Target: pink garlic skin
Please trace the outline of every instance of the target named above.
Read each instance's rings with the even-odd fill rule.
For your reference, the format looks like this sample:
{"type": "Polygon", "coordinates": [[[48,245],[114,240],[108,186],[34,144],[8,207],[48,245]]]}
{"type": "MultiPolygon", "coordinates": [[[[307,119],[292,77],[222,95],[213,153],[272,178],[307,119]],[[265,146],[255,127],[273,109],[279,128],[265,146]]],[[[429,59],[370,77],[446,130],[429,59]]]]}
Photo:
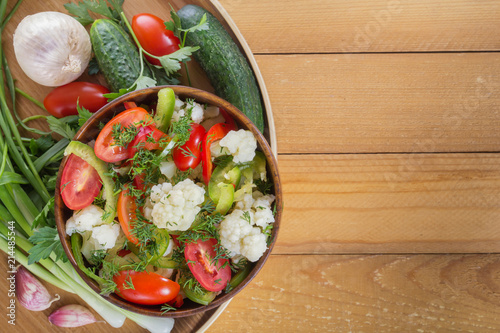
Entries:
{"type": "Polygon", "coordinates": [[[16,283],[16,293],[17,299],[22,306],[31,311],[42,311],[50,307],[51,303],[61,298],[56,294],[56,298],[52,299],[49,293],[43,284],[36,278],[24,267],[20,266],[17,270],[15,281],[16,283]]]}
{"type": "Polygon", "coordinates": [[[61,307],[49,315],[48,320],[56,326],[63,327],[77,327],[86,325],[91,324],[96,322],[94,315],[86,308],[80,305],[72,304],[61,307]]]}

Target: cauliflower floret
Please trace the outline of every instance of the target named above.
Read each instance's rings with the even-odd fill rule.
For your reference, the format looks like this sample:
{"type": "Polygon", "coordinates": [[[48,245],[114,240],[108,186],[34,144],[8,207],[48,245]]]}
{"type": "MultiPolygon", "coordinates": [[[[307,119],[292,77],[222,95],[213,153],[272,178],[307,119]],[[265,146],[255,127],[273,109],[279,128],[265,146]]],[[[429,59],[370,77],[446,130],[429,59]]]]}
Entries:
{"type": "Polygon", "coordinates": [[[104,224],[93,228],[92,233],[92,237],[101,245],[103,249],[109,249],[115,246],[116,241],[119,235],[121,228],[119,224],[104,224]]]}
{"type": "Polygon", "coordinates": [[[267,227],[271,223],[275,221],[273,212],[271,208],[271,204],[275,199],[274,195],[263,195],[260,191],[255,191],[253,194],[254,201],[252,205],[252,208],[254,212],[254,224],[263,228],[267,227]]]}
{"type": "Polygon", "coordinates": [[[264,195],[258,191],[254,191],[252,195],[246,193],[241,200],[236,202],[235,207],[237,209],[251,211],[253,219],[252,220],[252,225],[261,227],[265,229],[269,224],[275,221],[273,212],[271,206],[275,199],[274,195],[264,195]]]}
{"type": "Polygon", "coordinates": [[[214,142],[210,145],[211,157],[214,158],[224,155],[229,155],[230,153],[228,149],[220,146],[220,142],[219,140],[214,142]]]}
{"type": "Polygon", "coordinates": [[[252,227],[253,213],[249,211],[243,211],[236,208],[232,213],[225,216],[224,220],[220,223],[219,230],[221,245],[231,252],[231,256],[242,255],[250,261],[254,262],[258,260],[267,249],[266,237],[258,227],[252,227]]]}
{"type": "Polygon", "coordinates": [[[70,235],[75,232],[82,233],[86,231],[91,231],[95,226],[103,224],[103,218],[104,210],[97,206],[93,205],[90,205],[78,211],[74,211],[73,216],[68,219],[66,225],[66,234],[70,235]]]}
{"type": "Polygon", "coordinates": [[[255,138],[251,131],[241,129],[237,131],[230,131],[225,137],[220,140],[219,145],[222,147],[226,147],[233,156],[233,161],[236,163],[240,163],[252,161],[255,155],[255,151],[257,147],[257,143],[255,138]]]}
{"type": "Polygon", "coordinates": [[[213,118],[219,116],[220,113],[219,108],[220,107],[214,106],[209,106],[205,108],[204,115],[205,119],[213,118]]]}
{"type": "Polygon", "coordinates": [[[254,262],[260,259],[260,258],[267,249],[266,236],[261,232],[259,228],[254,227],[251,231],[246,237],[242,239],[241,244],[241,252],[249,261],[254,262]]]}
{"type": "Polygon", "coordinates": [[[151,220],[159,228],[165,228],[171,231],[184,231],[188,229],[194,221],[196,216],[201,209],[200,205],[204,202],[205,189],[197,185],[189,178],[173,186],[169,183],[158,184],[152,187],[150,196],[146,203],[145,216],[151,220]]]}
{"type": "Polygon", "coordinates": [[[204,111],[203,107],[199,104],[195,102],[189,103],[185,103],[176,98],[176,101],[173,114],[172,115],[172,121],[177,122],[182,117],[186,114],[186,109],[192,108],[191,118],[194,122],[199,124],[203,121],[204,117],[204,111]]]}

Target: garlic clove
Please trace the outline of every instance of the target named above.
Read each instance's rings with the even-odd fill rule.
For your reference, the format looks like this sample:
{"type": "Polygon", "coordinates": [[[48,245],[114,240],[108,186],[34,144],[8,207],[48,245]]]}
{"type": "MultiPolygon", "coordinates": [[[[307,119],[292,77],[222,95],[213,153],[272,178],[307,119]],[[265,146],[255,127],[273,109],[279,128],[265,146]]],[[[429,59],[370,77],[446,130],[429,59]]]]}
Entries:
{"type": "Polygon", "coordinates": [[[96,322],[94,315],[85,307],[76,304],[72,304],[61,307],[49,315],[48,320],[56,326],[61,327],[77,327],[86,325],[91,324],[96,322]]]}
{"type": "Polygon", "coordinates": [[[37,279],[24,267],[20,266],[17,270],[15,278],[16,292],[17,299],[22,306],[31,311],[42,311],[50,307],[53,302],[61,299],[57,293],[55,298],[52,298],[43,284],[37,279]]]}

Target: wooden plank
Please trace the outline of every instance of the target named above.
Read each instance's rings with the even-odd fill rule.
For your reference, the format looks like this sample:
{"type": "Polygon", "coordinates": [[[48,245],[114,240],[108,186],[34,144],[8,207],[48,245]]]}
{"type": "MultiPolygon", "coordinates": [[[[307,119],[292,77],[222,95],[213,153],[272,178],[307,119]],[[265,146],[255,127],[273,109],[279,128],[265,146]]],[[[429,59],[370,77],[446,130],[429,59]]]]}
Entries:
{"type": "Polygon", "coordinates": [[[500,74],[500,53],[469,53],[465,54],[373,54],[347,55],[268,55],[256,57],[268,89],[273,109],[278,140],[279,153],[353,153],[376,152],[445,152],[500,151],[500,74]]]}
{"type": "Polygon", "coordinates": [[[498,332],[500,328],[500,255],[386,255],[364,256],[321,256],[317,255],[273,256],[252,283],[232,300],[227,309],[207,332],[259,332],[263,329],[267,332],[401,332],[498,332]]]}
{"type": "Polygon", "coordinates": [[[500,29],[500,3],[495,0],[482,1],[454,0],[435,1],[431,0],[414,1],[372,0],[333,1],[329,0],[295,0],[292,5],[286,0],[220,0],[243,34],[254,53],[315,53],[338,52],[408,52],[500,50],[500,37],[497,33],[500,29]]]}
{"type": "Polygon", "coordinates": [[[500,219],[500,154],[417,154],[303,155],[280,155],[278,159],[284,194],[284,213],[277,243],[273,250],[275,254],[304,253],[463,253],[500,252],[500,230],[498,226],[500,219]]]}

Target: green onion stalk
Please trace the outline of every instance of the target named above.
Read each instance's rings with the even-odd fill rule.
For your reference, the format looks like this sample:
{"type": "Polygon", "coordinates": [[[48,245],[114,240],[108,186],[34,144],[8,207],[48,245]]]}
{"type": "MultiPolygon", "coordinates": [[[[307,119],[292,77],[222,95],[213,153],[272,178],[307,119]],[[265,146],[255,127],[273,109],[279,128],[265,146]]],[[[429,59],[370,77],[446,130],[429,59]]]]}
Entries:
{"type": "MultiPolygon", "coordinates": [[[[0,60],[3,66],[0,72],[0,216],[0,249],[6,253],[13,253],[17,261],[39,278],[67,292],[77,294],[105,320],[113,327],[121,327],[126,317],[133,320],[140,326],[152,332],[170,332],[174,323],[173,319],[140,315],[120,308],[107,301],[93,290],[78,274],[63,252],[53,221],[53,211],[54,195],[53,190],[48,189],[40,175],[42,171],[47,172],[47,167],[62,160],[64,150],[70,140],[63,139],[54,144],[38,157],[28,150],[31,139],[22,137],[17,126],[28,129],[19,118],[15,110],[16,100],[16,92],[34,102],[33,98],[16,88],[4,52],[0,46],[0,60]],[[40,231],[47,228],[56,236],[49,240],[49,244],[44,248],[35,240],[40,238],[40,231]],[[11,108],[6,98],[10,98],[11,108]],[[32,258],[37,253],[36,259],[32,258]]],[[[0,0],[0,44],[1,46],[3,30],[23,0],[18,0],[7,14],[7,0],[0,0]]],[[[53,175],[57,170],[52,167],[51,171],[53,175]]],[[[34,104],[41,106],[40,102],[34,104]]]]}

